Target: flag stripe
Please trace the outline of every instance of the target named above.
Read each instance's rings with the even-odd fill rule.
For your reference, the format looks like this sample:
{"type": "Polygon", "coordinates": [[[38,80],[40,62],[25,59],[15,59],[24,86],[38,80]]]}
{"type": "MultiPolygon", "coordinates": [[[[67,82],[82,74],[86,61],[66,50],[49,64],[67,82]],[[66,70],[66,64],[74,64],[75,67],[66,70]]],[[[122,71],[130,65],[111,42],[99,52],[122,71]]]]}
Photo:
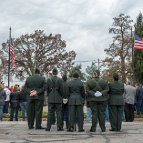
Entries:
{"type": "Polygon", "coordinates": [[[15,56],[14,47],[11,47],[10,50],[11,54],[10,52],[11,56],[12,65],[15,69],[16,66],[15,61],[15,56]]]}
{"type": "Polygon", "coordinates": [[[136,35],[135,35],[134,48],[135,49],[139,50],[143,50],[143,39],[136,35]]]}

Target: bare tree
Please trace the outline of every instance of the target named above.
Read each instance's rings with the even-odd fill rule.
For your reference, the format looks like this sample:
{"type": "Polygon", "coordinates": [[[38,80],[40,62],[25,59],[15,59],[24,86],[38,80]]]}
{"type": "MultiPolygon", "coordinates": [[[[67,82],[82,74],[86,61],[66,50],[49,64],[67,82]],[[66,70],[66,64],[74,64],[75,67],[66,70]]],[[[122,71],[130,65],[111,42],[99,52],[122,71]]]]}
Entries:
{"type": "MultiPolygon", "coordinates": [[[[40,69],[42,74],[48,73],[54,66],[56,66],[62,70],[67,70],[67,66],[65,66],[67,63],[72,65],[72,60],[74,60],[76,55],[77,54],[73,51],[71,51],[67,52],[65,48],[66,48],[66,41],[62,40],[60,34],[52,35],[53,34],[47,35],[43,32],[45,31],[40,30],[36,30],[34,33],[30,34],[26,34],[19,37],[20,38],[13,39],[12,44],[14,48],[15,54],[15,58],[16,68],[14,69],[13,70],[17,77],[23,77],[24,80],[24,75],[29,75],[27,76],[33,75],[34,71],[34,70],[36,67],[40,69]]],[[[8,52],[6,48],[2,49],[7,53],[8,52]]]]}
{"type": "Polygon", "coordinates": [[[113,38],[113,42],[110,46],[110,47],[105,49],[104,51],[106,52],[107,56],[104,61],[104,67],[107,67],[106,74],[109,74],[109,77],[111,77],[111,74],[116,71],[116,72],[120,73],[121,77],[121,79],[124,83],[126,81],[126,77],[130,75],[128,74],[132,74],[131,62],[132,58],[131,59],[132,53],[132,39],[131,30],[132,28],[131,23],[134,21],[130,20],[130,17],[123,14],[121,14],[117,17],[113,18],[113,26],[109,29],[109,33],[114,34],[113,38]]]}

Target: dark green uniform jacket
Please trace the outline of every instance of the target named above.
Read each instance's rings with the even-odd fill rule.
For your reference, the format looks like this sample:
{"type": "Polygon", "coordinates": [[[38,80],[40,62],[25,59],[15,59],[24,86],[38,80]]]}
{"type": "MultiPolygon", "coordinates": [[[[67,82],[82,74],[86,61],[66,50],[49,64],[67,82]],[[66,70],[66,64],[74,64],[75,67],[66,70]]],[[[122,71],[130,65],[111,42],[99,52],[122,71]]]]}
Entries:
{"type": "Polygon", "coordinates": [[[62,103],[63,97],[63,80],[60,78],[56,76],[52,76],[52,77],[47,79],[47,89],[48,99],[48,103],[62,103]]]}
{"type": "Polygon", "coordinates": [[[68,82],[68,86],[69,100],[68,105],[83,105],[84,103],[85,95],[85,91],[84,86],[82,81],[78,79],[74,79],[74,80],[68,82]]]}
{"type": "Polygon", "coordinates": [[[107,81],[106,81],[102,79],[101,80],[99,79],[92,79],[88,81],[87,82],[86,86],[87,94],[87,101],[106,101],[108,98],[108,92],[109,90],[107,81]],[[102,96],[100,97],[95,97],[94,94],[96,91],[100,91],[102,94],[102,96]]]}
{"type": "Polygon", "coordinates": [[[124,94],[124,84],[118,81],[114,81],[110,83],[109,86],[109,105],[124,105],[123,92],[124,94]]]}
{"type": "Polygon", "coordinates": [[[27,99],[35,99],[44,100],[44,94],[46,83],[45,78],[37,74],[36,74],[32,76],[27,78],[27,79],[25,83],[25,87],[24,87],[26,92],[28,96],[27,99]],[[33,91],[31,90],[36,90],[38,94],[36,95],[38,96],[30,96],[30,91],[33,91]]]}

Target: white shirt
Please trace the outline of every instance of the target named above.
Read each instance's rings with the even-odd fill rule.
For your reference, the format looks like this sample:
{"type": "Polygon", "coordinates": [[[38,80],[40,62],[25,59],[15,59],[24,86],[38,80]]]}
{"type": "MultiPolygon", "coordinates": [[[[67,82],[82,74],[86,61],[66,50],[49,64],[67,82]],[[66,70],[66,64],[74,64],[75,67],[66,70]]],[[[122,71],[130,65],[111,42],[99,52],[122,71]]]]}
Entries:
{"type": "Polygon", "coordinates": [[[136,88],[130,85],[126,85],[125,88],[124,99],[125,103],[132,104],[136,103],[135,102],[136,88]]]}
{"type": "Polygon", "coordinates": [[[4,90],[6,94],[6,98],[5,101],[10,101],[10,95],[11,91],[6,87],[5,86],[4,90]]]}

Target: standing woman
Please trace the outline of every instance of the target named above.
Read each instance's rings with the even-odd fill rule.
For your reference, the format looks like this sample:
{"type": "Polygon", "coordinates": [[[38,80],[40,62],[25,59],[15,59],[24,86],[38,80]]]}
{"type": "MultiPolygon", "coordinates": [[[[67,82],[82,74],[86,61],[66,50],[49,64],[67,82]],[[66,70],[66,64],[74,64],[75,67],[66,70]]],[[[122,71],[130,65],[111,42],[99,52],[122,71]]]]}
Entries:
{"type": "Polygon", "coordinates": [[[83,112],[83,108],[85,96],[85,91],[83,83],[79,78],[79,75],[76,71],[73,75],[73,80],[69,81],[68,85],[69,99],[68,105],[69,107],[69,130],[67,130],[73,132],[74,130],[74,125],[76,120],[77,120],[78,126],[78,130],[79,132],[83,132],[84,131],[83,126],[84,115],[83,112]]]}
{"type": "Polygon", "coordinates": [[[3,90],[3,86],[0,82],[0,121],[2,121],[3,110],[4,104],[5,101],[4,101],[6,97],[5,91],[3,90]]]}
{"type": "Polygon", "coordinates": [[[123,97],[124,89],[124,84],[120,82],[119,81],[119,75],[116,73],[114,73],[113,76],[114,81],[109,84],[109,118],[111,126],[110,132],[111,131],[120,131],[121,129],[122,120],[124,108],[124,101],[123,97]]]}
{"type": "Polygon", "coordinates": [[[11,92],[10,97],[10,121],[13,121],[14,117],[16,122],[17,120],[18,122],[18,113],[20,105],[19,104],[19,90],[17,85],[15,85],[14,88],[13,92],[11,92]]]}

